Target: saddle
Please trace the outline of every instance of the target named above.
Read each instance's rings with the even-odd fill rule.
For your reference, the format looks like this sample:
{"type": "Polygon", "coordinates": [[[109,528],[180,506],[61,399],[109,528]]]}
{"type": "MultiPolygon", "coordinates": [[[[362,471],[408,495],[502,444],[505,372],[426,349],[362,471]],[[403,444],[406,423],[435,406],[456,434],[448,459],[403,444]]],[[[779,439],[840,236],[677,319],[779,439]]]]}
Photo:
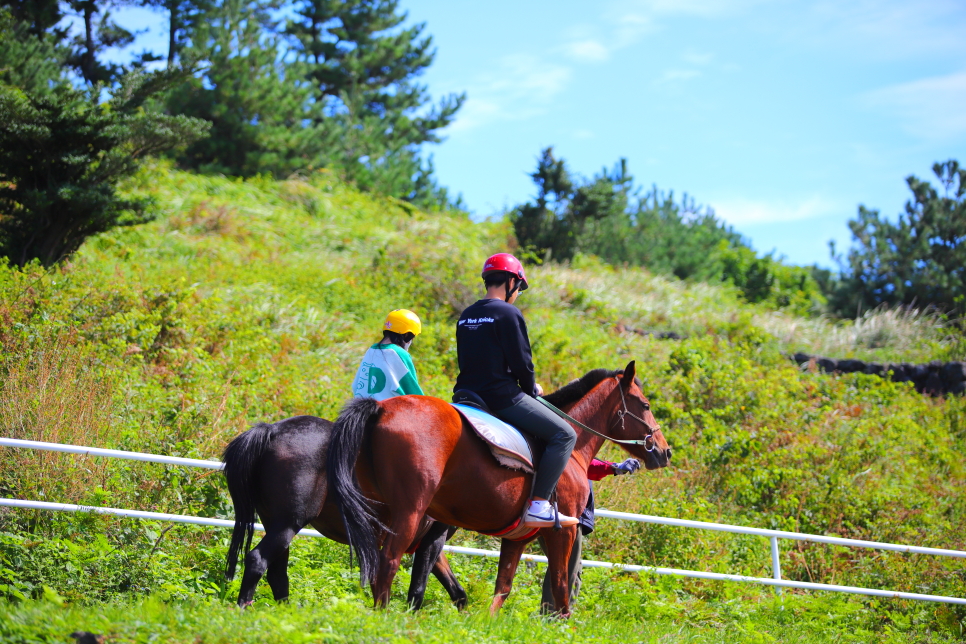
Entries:
{"type": "MultiPolygon", "coordinates": [[[[538,465],[546,446],[544,442],[520,431],[493,415],[491,411],[479,395],[466,389],[454,392],[452,405],[487,445],[495,458],[500,465],[532,474],[538,465]]],[[[501,530],[481,533],[513,541],[528,539],[537,533],[538,529],[525,527],[522,514],[512,524],[501,530]]],[[[523,508],[525,514],[527,505],[523,508]]]]}
{"type": "Polygon", "coordinates": [[[545,448],[545,442],[524,433],[496,417],[477,393],[466,390],[459,390],[453,394],[453,406],[486,444],[499,464],[509,468],[523,471],[532,474],[539,463],[545,448]]]}

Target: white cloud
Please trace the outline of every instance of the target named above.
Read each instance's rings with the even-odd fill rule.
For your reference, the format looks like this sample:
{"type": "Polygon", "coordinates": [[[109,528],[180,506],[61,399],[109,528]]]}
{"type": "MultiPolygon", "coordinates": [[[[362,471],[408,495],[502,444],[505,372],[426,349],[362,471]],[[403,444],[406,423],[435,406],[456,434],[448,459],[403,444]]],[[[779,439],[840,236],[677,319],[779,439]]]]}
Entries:
{"type": "Polygon", "coordinates": [[[625,47],[636,43],[644,36],[657,30],[658,26],[652,17],[641,13],[633,12],[608,12],[604,17],[606,21],[610,23],[614,33],[613,44],[614,49],[625,47]]]}
{"type": "Polygon", "coordinates": [[[743,12],[752,7],[766,2],[769,0],[623,0],[615,3],[612,9],[609,13],[611,17],[620,16],[626,19],[634,17],[643,22],[653,24],[655,16],[671,16],[680,15],[707,18],[711,18],[743,12]]]}
{"type": "MultiPolygon", "coordinates": [[[[739,13],[750,7],[771,0],[617,0],[611,3],[601,16],[602,23],[612,32],[610,37],[604,41],[608,43],[610,52],[633,45],[648,35],[663,28],[662,19],[677,16],[684,16],[708,19],[739,13]]],[[[711,61],[711,54],[692,54],[692,64],[703,65],[711,61]]]]}
{"type": "Polygon", "coordinates": [[[608,59],[610,55],[609,49],[598,41],[591,39],[570,42],[565,46],[565,50],[570,57],[580,62],[602,62],[608,59]]]}
{"type": "Polygon", "coordinates": [[[865,94],[860,100],[868,107],[889,112],[898,117],[907,131],[922,138],[932,140],[943,140],[955,136],[966,134],[966,70],[944,76],[927,78],[882,88],[865,94]]]}
{"type": "Polygon", "coordinates": [[[578,129],[573,132],[573,138],[580,140],[587,140],[595,138],[595,134],[591,131],[586,129],[578,129]]]}
{"type": "Polygon", "coordinates": [[[496,70],[483,75],[470,82],[467,88],[467,100],[460,113],[460,118],[448,129],[448,133],[456,133],[473,129],[495,121],[519,120],[545,113],[553,98],[561,92],[573,74],[568,67],[547,62],[536,56],[525,54],[515,54],[503,57],[498,63],[496,70]]]}
{"type": "Polygon", "coordinates": [[[819,196],[815,196],[799,202],[766,201],[741,198],[727,198],[712,202],[716,215],[729,224],[737,226],[755,223],[778,223],[795,221],[844,212],[841,205],[819,196]]]}
{"type": "Polygon", "coordinates": [[[843,47],[869,55],[890,59],[900,59],[908,56],[935,53],[966,52],[966,40],[963,36],[966,27],[961,0],[922,0],[915,2],[904,0],[820,0],[812,3],[796,22],[796,26],[791,31],[804,40],[822,48],[843,47]]]}
{"type": "Polygon", "coordinates": [[[670,69],[664,71],[657,81],[659,83],[664,83],[688,80],[701,75],[700,71],[689,69],[670,69]]]}
{"type": "MultiPolygon", "coordinates": [[[[494,71],[465,83],[467,99],[458,119],[448,129],[448,134],[455,134],[495,122],[526,119],[545,113],[554,97],[562,91],[574,75],[571,67],[551,60],[559,60],[561,53],[576,63],[600,63],[609,59],[614,52],[632,45],[659,28],[658,18],[674,15],[684,15],[708,18],[731,13],[766,0],[614,0],[593,22],[577,25],[563,35],[562,44],[540,54],[515,54],[499,59],[494,71]]],[[[657,82],[679,82],[702,75],[696,68],[667,69],[657,82]]],[[[687,67],[703,67],[712,62],[713,54],[689,50],[682,58],[687,67]]],[[[578,130],[574,137],[583,138],[588,134],[578,130]]]]}
{"type": "Polygon", "coordinates": [[[681,59],[688,63],[697,66],[705,66],[711,63],[714,57],[714,55],[710,53],[700,53],[692,51],[684,54],[681,59]]]}

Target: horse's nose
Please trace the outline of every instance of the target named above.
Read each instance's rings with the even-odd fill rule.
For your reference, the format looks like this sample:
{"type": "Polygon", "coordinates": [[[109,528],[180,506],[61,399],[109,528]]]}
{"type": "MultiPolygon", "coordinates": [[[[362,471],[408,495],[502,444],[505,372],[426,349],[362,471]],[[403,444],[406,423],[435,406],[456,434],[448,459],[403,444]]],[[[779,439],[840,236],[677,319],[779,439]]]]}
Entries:
{"type": "Polygon", "coordinates": [[[672,454],[672,450],[669,446],[665,451],[666,458],[668,462],[671,460],[672,454]]]}

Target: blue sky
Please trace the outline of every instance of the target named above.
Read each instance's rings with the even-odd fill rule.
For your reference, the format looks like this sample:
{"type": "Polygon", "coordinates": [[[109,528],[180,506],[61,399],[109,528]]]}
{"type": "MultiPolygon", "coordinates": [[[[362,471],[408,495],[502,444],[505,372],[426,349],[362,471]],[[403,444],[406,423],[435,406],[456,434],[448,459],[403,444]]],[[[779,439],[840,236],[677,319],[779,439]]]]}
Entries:
{"type": "MultiPolygon", "coordinates": [[[[575,171],[588,176],[626,156],[637,184],[688,193],[743,233],[758,251],[776,251],[792,262],[830,264],[827,240],[847,248],[850,238],[846,223],[861,203],[895,217],[908,197],[905,176],[932,177],[931,163],[954,157],[966,164],[966,3],[945,1],[847,0],[788,3],[750,0],[604,0],[594,3],[567,0],[489,1],[402,0],[412,22],[425,22],[439,53],[423,79],[434,96],[465,91],[469,99],[442,144],[430,147],[441,183],[460,193],[478,218],[497,214],[533,195],[529,174],[541,149],[552,145],[575,171]]],[[[150,30],[133,46],[164,49],[164,21],[142,9],[116,13],[121,24],[150,30]]]]}

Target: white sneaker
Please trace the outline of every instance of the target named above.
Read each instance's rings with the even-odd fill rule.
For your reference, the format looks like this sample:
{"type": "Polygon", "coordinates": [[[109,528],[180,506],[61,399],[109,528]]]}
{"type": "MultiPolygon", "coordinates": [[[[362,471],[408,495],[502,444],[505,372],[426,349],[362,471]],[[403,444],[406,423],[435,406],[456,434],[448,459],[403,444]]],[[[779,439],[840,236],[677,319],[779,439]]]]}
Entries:
{"type": "MultiPolygon", "coordinates": [[[[524,517],[524,523],[526,527],[537,528],[541,528],[554,527],[555,523],[554,510],[550,503],[545,501],[533,501],[524,517]]],[[[578,519],[560,513],[559,516],[560,525],[563,527],[573,526],[578,524],[578,519]]]]}

